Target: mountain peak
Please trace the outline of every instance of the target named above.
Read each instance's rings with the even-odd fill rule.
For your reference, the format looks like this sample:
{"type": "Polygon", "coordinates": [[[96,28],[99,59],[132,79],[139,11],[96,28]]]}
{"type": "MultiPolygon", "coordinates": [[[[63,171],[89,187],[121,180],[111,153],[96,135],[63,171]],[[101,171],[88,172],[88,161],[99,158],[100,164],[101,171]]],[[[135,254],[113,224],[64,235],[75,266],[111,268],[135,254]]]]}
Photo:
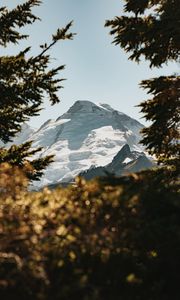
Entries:
{"type": "Polygon", "coordinates": [[[67,112],[67,113],[71,113],[71,114],[75,113],[88,112],[88,113],[91,112],[95,112],[96,110],[100,110],[100,107],[94,103],[90,101],[86,100],[79,100],[75,102],[70,108],[67,112]]]}

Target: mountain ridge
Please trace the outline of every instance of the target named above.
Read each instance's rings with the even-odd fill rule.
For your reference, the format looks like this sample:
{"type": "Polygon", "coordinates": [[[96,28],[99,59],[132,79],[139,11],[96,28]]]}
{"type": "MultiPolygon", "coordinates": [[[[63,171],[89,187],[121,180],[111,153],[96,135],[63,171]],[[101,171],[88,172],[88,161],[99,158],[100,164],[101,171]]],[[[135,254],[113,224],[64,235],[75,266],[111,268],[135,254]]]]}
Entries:
{"type": "Polygon", "coordinates": [[[92,179],[96,177],[105,176],[108,174],[112,174],[116,176],[121,176],[129,174],[127,173],[135,172],[150,168],[154,166],[153,162],[147,158],[143,152],[139,153],[131,151],[129,145],[125,144],[121,149],[115,156],[111,162],[105,166],[93,167],[80,173],[79,175],[87,180],[88,180],[92,179]]]}

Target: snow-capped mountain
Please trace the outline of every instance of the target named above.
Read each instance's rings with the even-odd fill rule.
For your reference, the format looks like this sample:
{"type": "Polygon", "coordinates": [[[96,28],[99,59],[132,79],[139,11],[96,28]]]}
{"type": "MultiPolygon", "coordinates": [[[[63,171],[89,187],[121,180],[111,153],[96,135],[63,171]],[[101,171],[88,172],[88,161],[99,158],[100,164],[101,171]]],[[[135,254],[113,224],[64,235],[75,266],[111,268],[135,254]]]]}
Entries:
{"type": "MultiPolygon", "coordinates": [[[[46,170],[44,175],[40,181],[35,183],[36,188],[48,185],[55,184],[61,182],[66,182],[70,180],[80,173],[93,167],[106,166],[111,163],[114,158],[125,144],[129,145],[131,151],[138,153],[142,153],[143,149],[139,144],[141,137],[139,131],[143,128],[142,124],[123,113],[116,110],[106,104],[98,104],[88,101],[76,101],[72,107],[64,114],[55,120],[50,119],[43,124],[37,131],[32,130],[28,125],[24,125],[22,132],[17,137],[14,141],[16,143],[22,143],[28,140],[33,140],[33,147],[43,147],[43,151],[39,155],[44,156],[54,154],[54,162],[46,170]]],[[[128,158],[126,158],[127,162],[128,164],[128,158]]]]}
{"type": "Polygon", "coordinates": [[[104,166],[111,162],[114,157],[126,143],[129,145],[131,150],[134,151],[142,152],[142,148],[139,144],[140,136],[139,131],[144,127],[139,122],[122,113],[115,110],[106,104],[96,104],[89,101],[77,101],[68,111],[56,120],[49,120],[42,125],[39,130],[34,133],[31,137],[33,141],[33,147],[43,146],[44,150],[40,155],[46,155],[55,154],[55,162],[53,163],[46,169],[45,174],[40,182],[34,184],[40,186],[48,185],[60,182],[67,182],[84,170],[86,170],[94,166],[104,166]]]}

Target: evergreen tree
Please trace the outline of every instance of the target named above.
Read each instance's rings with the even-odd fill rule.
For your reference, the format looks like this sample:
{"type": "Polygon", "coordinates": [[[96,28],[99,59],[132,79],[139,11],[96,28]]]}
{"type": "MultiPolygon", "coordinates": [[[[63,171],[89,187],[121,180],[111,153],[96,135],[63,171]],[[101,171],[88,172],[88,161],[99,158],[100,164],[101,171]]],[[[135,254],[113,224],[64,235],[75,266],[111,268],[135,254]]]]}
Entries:
{"type": "MultiPolygon", "coordinates": [[[[107,20],[105,26],[112,27],[110,32],[114,37],[113,43],[124,48],[126,52],[130,53],[130,59],[139,62],[141,57],[143,57],[150,62],[150,67],[160,67],[169,61],[177,61],[180,53],[180,11],[179,0],[127,0],[123,10],[129,15],[124,15],[120,17],[116,17],[112,20],[107,20]]],[[[179,118],[180,110],[179,106],[180,94],[180,76],[175,75],[171,76],[164,76],[142,81],[140,86],[148,91],[148,93],[153,95],[152,99],[143,102],[139,105],[146,119],[151,122],[150,127],[142,129],[143,138],[141,142],[146,146],[146,148],[151,155],[155,155],[159,163],[170,164],[177,164],[179,157],[179,118]]]]}
{"type": "MultiPolygon", "coordinates": [[[[46,93],[52,105],[57,104],[60,100],[57,93],[62,87],[62,82],[64,79],[57,78],[58,72],[64,69],[64,64],[55,68],[49,68],[50,56],[47,52],[60,40],[69,40],[73,38],[73,34],[69,32],[72,22],[71,22],[64,28],[58,29],[56,34],[52,35],[52,41],[48,44],[40,45],[40,52],[35,56],[30,55],[31,46],[19,52],[17,55],[5,56],[0,56],[0,139],[5,143],[9,142],[21,129],[22,124],[27,121],[33,116],[37,116],[41,108],[45,94],[46,93]]],[[[0,46],[5,47],[9,44],[17,44],[22,40],[28,38],[28,35],[20,33],[21,28],[29,24],[33,24],[39,18],[32,13],[32,7],[40,5],[41,0],[27,0],[23,5],[18,5],[15,9],[9,10],[5,7],[0,7],[0,46]]],[[[9,149],[0,148],[0,163],[7,162],[21,166],[25,164],[29,157],[41,150],[41,148],[31,151],[31,141],[20,146],[13,146],[9,149]]],[[[42,175],[42,171],[52,160],[52,155],[29,162],[34,171],[28,176],[32,179],[37,179],[42,175]]]]}

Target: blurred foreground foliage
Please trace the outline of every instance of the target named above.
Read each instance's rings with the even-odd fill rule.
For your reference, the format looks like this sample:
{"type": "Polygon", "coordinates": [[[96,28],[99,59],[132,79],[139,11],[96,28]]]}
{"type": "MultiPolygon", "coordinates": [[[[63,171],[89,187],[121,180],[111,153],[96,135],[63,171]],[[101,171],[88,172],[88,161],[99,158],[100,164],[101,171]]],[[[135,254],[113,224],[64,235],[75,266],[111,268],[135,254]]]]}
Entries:
{"type": "Polygon", "coordinates": [[[80,178],[76,178],[76,184],[67,188],[59,188],[50,191],[46,187],[43,191],[35,192],[27,192],[27,186],[28,182],[20,169],[6,164],[0,164],[0,299],[26,300],[30,299],[67,300],[73,299],[84,300],[130,300],[134,299],[159,300],[179,299],[180,239],[180,203],[178,199],[178,185],[174,169],[162,169],[147,171],[119,178],[107,178],[86,182],[80,178]]]}

